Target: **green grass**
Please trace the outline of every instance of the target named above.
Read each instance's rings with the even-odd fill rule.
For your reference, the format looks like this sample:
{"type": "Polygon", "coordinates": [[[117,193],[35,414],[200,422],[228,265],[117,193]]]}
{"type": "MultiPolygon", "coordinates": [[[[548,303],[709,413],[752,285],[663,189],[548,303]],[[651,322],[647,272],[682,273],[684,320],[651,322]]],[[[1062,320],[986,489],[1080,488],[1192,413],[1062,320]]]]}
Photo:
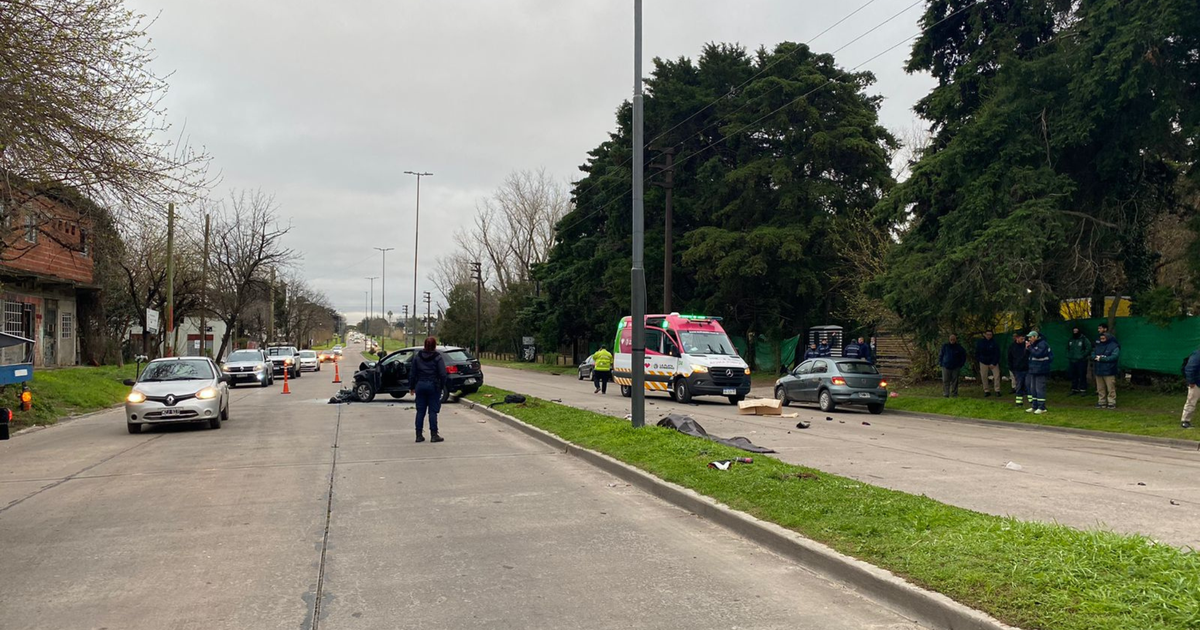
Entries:
{"type": "Polygon", "coordinates": [[[1117,410],[1095,409],[1096,397],[1094,393],[1081,396],[1069,396],[1069,383],[1051,381],[1047,393],[1048,414],[1036,415],[1025,412],[1025,406],[1016,407],[1014,397],[1005,392],[1000,398],[984,398],[981,386],[977,384],[960,384],[959,398],[943,398],[940,382],[898,389],[898,397],[889,399],[888,408],[898,410],[1020,423],[1067,427],[1109,432],[1200,441],[1200,431],[1194,428],[1189,430],[1180,428],[1180,415],[1185,397],[1184,393],[1164,393],[1152,387],[1118,384],[1117,410]]]}
{"type": "Polygon", "coordinates": [[[121,402],[131,389],[121,383],[125,378],[134,378],[136,366],[131,363],[122,368],[114,366],[60,368],[56,369],[36,368],[30,386],[33,396],[31,411],[21,411],[19,405],[20,385],[8,385],[0,396],[14,411],[14,425],[25,426],[52,424],[65,417],[107,408],[121,402]]]}
{"type": "MultiPolygon", "coordinates": [[[[599,451],[657,476],[719,500],[733,508],[776,523],[933,590],[1027,630],[1133,630],[1200,628],[1200,555],[1139,537],[1103,532],[1085,532],[1061,526],[986,515],[757,455],[751,465],[737,465],[725,472],[706,468],[709,461],[747,455],[741,451],[657,427],[634,429],[619,419],[530,398],[528,404],[500,407],[505,412],[581,446],[599,451]]],[[[467,398],[484,404],[500,400],[507,392],[489,386],[467,398]]]]}

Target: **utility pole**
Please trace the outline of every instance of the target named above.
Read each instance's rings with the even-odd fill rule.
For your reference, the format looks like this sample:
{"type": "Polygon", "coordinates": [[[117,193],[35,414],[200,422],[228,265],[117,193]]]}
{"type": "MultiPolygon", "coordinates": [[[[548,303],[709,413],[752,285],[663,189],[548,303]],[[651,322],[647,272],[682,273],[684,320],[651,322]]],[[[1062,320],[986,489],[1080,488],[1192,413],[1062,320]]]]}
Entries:
{"type": "Polygon", "coordinates": [[[379,277],[364,277],[370,281],[370,297],[368,309],[368,316],[367,321],[368,335],[370,335],[372,319],[373,309],[373,281],[379,277]]]}
{"type": "Polygon", "coordinates": [[[479,357],[480,349],[481,323],[481,296],[482,286],[481,263],[477,261],[471,263],[474,276],[477,281],[476,311],[475,326],[475,347],[474,352],[477,359],[479,357]]]}
{"type": "Polygon", "coordinates": [[[267,342],[268,346],[275,341],[275,296],[276,274],[275,269],[272,267],[270,276],[269,297],[268,337],[267,342]]]}
{"type": "MultiPolygon", "coordinates": [[[[386,295],[386,253],[395,249],[390,247],[386,248],[375,247],[374,249],[381,251],[382,255],[381,303],[381,307],[380,314],[386,313],[385,303],[386,295]]],[[[386,339],[388,335],[388,321],[385,317],[384,331],[381,340],[381,351],[386,352],[386,339]]]]}
{"type": "MultiPolygon", "coordinates": [[[[426,172],[405,171],[405,174],[417,176],[414,240],[414,266],[413,305],[413,315],[415,320],[417,315],[418,269],[419,224],[420,196],[420,182],[422,177],[432,176],[432,173],[426,172]]],[[[415,333],[412,345],[416,345],[415,333]]]]}
{"type": "Polygon", "coordinates": [[[367,334],[369,331],[369,292],[364,289],[364,327],[363,334],[367,334]]]}
{"type": "Polygon", "coordinates": [[[208,356],[207,347],[207,320],[206,316],[207,300],[207,281],[209,258],[210,220],[210,215],[205,214],[205,223],[202,268],[201,291],[200,326],[200,338],[201,356],[208,356]]]}
{"type": "Polygon", "coordinates": [[[426,324],[426,335],[429,336],[431,329],[431,295],[429,291],[424,291],[424,301],[427,307],[426,324]]]}
{"type": "Polygon", "coordinates": [[[645,338],[645,279],[643,263],[644,218],[643,197],[644,181],[643,92],[641,68],[642,42],[642,0],[634,0],[634,84],[632,134],[632,229],[631,308],[632,375],[631,424],[635,428],[644,426],[645,420],[644,380],[645,338]]]}
{"type": "Polygon", "coordinates": [[[653,183],[665,190],[665,215],[663,280],[664,284],[663,313],[672,313],[672,307],[673,238],[673,158],[675,151],[674,146],[664,150],[665,164],[653,164],[652,167],[666,174],[666,181],[653,183]]]}
{"type": "Polygon", "coordinates": [[[174,205],[172,201],[168,204],[167,241],[167,261],[166,330],[164,336],[164,344],[168,347],[165,356],[174,356],[174,345],[171,339],[174,328],[174,212],[174,205]]]}

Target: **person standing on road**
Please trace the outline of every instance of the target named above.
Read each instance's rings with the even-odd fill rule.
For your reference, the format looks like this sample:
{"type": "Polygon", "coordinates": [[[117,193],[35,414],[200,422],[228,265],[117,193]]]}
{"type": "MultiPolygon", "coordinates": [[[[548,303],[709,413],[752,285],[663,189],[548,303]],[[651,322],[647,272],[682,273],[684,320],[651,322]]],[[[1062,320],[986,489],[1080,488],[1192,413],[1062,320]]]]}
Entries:
{"type": "Polygon", "coordinates": [[[958,393],[959,373],[966,361],[966,352],[962,345],[958,343],[956,334],[949,334],[948,342],[942,345],[939,355],[939,365],[942,371],[943,397],[957,397],[958,393]]]}
{"type": "Polygon", "coordinates": [[[596,352],[592,356],[594,363],[592,375],[595,389],[594,393],[606,394],[607,390],[607,384],[611,379],[611,375],[613,363],[613,356],[606,348],[602,347],[596,352]]]}
{"type": "Polygon", "coordinates": [[[989,390],[989,381],[992,385],[992,389],[997,397],[1001,396],[1000,348],[994,337],[994,331],[986,330],[982,339],[977,339],[975,349],[976,359],[979,364],[980,377],[984,392],[984,397],[992,396],[989,390]]]}
{"type": "Polygon", "coordinates": [[[1102,332],[1093,350],[1094,371],[1098,397],[1097,408],[1116,409],[1116,376],[1118,372],[1118,363],[1120,348],[1115,337],[1106,332],[1102,332]]]}
{"type": "Polygon", "coordinates": [[[1068,371],[1071,382],[1071,391],[1069,395],[1086,394],[1087,390],[1087,367],[1088,359],[1092,354],[1093,344],[1081,331],[1079,327],[1073,327],[1071,337],[1067,343],[1067,356],[1069,363],[1068,371]]]}
{"type": "Polygon", "coordinates": [[[416,402],[416,443],[424,442],[425,438],[423,433],[425,418],[428,411],[431,442],[435,443],[444,441],[438,430],[438,415],[440,411],[441,397],[447,378],[447,369],[442,355],[436,348],[436,337],[431,336],[426,339],[422,350],[417,352],[412,361],[409,377],[409,389],[414,394],[416,402]]]}
{"type": "Polygon", "coordinates": [[[1039,332],[1035,330],[1029,333],[1027,342],[1029,367],[1027,388],[1032,405],[1026,409],[1027,413],[1043,414],[1047,413],[1046,402],[1046,382],[1050,371],[1053,358],[1053,352],[1046,340],[1042,338],[1039,332]]]}
{"type": "Polygon", "coordinates": [[[806,349],[803,360],[807,360],[820,357],[820,355],[818,346],[816,342],[811,342],[808,349],[806,349]]]}
{"type": "Polygon", "coordinates": [[[1188,429],[1192,427],[1192,420],[1197,404],[1200,400],[1200,347],[1190,355],[1185,364],[1183,370],[1187,386],[1187,398],[1183,409],[1181,421],[1181,428],[1188,429]]]}
{"type": "Polygon", "coordinates": [[[1027,394],[1027,381],[1029,365],[1028,352],[1025,335],[1018,331],[1014,333],[1013,340],[1007,351],[1007,359],[1015,395],[1015,404],[1019,406],[1024,405],[1027,394]]]}

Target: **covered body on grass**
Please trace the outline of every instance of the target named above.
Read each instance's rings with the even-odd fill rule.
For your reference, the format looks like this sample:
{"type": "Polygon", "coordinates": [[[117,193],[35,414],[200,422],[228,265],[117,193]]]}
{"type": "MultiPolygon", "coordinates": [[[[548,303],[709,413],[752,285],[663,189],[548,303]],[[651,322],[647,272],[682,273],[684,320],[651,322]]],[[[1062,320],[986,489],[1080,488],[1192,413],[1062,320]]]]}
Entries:
{"type": "MultiPolygon", "coordinates": [[[[1088,630],[1171,629],[1200,627],[1200,556],[1150,539],[991,516],[757,455],[754,464],[716,473],[706,467],[709,460],[741,457],[741,451],[651,425],[636,430],[623,420],[531,398],[526,404],[503,406],[503,412],[586,448],[593,449],[755,516],[790,529],[1024,629],[1088,630]]],[[[503,399],[509,392],[487,386],[469,398],[482,404],[503,399]]]]}

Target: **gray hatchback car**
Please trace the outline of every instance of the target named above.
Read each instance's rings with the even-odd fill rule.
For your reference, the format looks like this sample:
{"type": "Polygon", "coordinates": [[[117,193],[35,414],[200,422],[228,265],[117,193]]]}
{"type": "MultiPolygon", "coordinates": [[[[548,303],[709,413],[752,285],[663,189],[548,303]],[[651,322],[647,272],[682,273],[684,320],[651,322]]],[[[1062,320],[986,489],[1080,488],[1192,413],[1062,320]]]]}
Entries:
{"type": "Polygon", "coordinates": [[[776,381],[775,397],[786,405],[792,402],[816,402],[823,411],[831,412],[839,405],[851,404],[865,405],[872,414],[881,414],[888,398],[887,382],[872,363],[859,359],[826,357],[806,360],[790,373],[776,381]]]}

